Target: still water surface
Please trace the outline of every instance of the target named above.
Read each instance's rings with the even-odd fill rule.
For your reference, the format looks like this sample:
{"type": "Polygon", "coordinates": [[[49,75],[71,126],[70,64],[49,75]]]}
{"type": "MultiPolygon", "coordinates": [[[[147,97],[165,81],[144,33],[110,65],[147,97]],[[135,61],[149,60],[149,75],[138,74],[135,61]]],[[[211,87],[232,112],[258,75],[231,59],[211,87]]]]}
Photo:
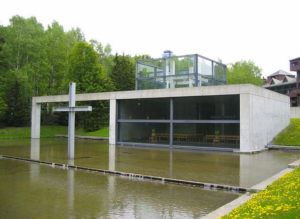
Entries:
{"type": "Polygon", "coordinates": [[[90,173],[72,170],[66,170],[38,164],[12,160],[0,159],[0,218],[152,218],[198,218],[206,214],[238,197],[238,194],[219,191],[213,191],[185,186],[131,180],[121,177],[90,173]]]}
{"type": "MultiPolygon", "coordinates": [[[[273,175],[286,167],[290,163],[300,158],[300,153],[276,151],[268,151],[255,154],[241,154],[231,153],[194,151],[188,150],[178,150],[150,148],[125,147],[108,145],[107,141],[80,140],[76,140],[75,155],[75,165],[89,167],[150,175],[206,182],[248,187],[252,186],[273,175]]],[[[31,140],[26,140],[4,140],[0,141],[0,154],[31,158],[54,162],[67,163],[67,139],[51,139],[31,140]]]]}

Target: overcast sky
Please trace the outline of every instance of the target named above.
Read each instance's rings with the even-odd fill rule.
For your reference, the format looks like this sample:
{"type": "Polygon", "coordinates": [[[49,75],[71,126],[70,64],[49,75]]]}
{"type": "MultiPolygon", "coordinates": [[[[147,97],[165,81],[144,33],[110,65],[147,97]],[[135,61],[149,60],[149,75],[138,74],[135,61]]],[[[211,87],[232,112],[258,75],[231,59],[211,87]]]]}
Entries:
{"type": "Polygon", "coordinates": [[[85,35],[87,40],[95,39],[105,44],[110,43],[114,52],[130,54],[148,54],[154,57],[160,57],[163,51],[167,49],[171,50],[177,55],[197,53],[215,59],[220,59],[226,64],[241,60],[252,60],[263,69],[263,74],[268,75],[280,69],[289,71],[289,60],[300,56],[300,35],[299,20],[300,0],[188,0],[86,0],[82,1],[76,0],[6,0],[1,2],[0,13],[0,25],[7,25],[12,15],[20,15],[26,17],[35,16],[45,27],[56,20],[68,30],[72,27],[79,27],[85,35]]]}

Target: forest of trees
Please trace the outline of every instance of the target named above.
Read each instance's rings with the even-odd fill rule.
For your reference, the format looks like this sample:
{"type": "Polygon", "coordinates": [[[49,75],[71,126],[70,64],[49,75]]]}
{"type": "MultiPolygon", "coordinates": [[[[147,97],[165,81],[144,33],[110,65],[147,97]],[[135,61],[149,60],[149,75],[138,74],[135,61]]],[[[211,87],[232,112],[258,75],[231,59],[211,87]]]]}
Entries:
{"type": "MultiPolygon", "coordinates": [[[[127,55],[112,54],[112,50],[110,45],[104,45],[95,40],[86,41],[83,33],[77,28],[66,31],[58,22],[54,22],[46,28],[34,17],[26,18],[15,16],[10,19],[10,23],[6,26],[0,26],[0,127],[13,126],[30,126],[31,97],[35,96],[65,94],[68,92],[68,85],[71,80],[77,83],[77,93],[131,90],[135,89],[135,65],[137,59],[149,58],[149,56],[144,55],[132,57],[127,55]]],[[[108,103],[99,101],[95,102],[85,103],[93,106],[93,112],[78,114],[76,124],[88,131],[92,131],[105,126],[108,120],[108,103]]],[[[238,62],[228,67],[228,83],[248,83],[261,84],[260,73],[260,69],[251,62],[238,62]]],[[[42,106],[42,124],[58,124],[65,125],[67,121],[67,114],[52,114],[52,104],[46,104],[42,106]]]]}
{"type": "MultiPolygon", "coordinates": [[[[28,126],[30,122],[30,115],[31,97],[34,96],[64,94],[68,92],[68,82],[73,81],[77,83],[77,93],[88,92],[98,92],[118,90],[130,90],[134,89],[135,76],[135,61],[138,57],[132,57],[125,55],[112,54],[110,45],[103,45],[95,40],[86,41],[83,33],[77,28],[66,32],[58,22],[54,22],[46,28],[33,17],[27,19],[19,16],[15,16],[10,19],[9,25],[5,26],[0,26],[0,126],[28,126]]],[[[93,106],[93,111],[90,113],[84,113],[78,117],[78,124],[89,131],[98,129],[101,125],[106,123],[108,110],[107,103],[97,102],[87,103],[93,106]]],[[[50,104],[42,106],[42,118],[43,124],[52,124],[54,123],[63,124],[67,121],[65,114],[59,114],[55,115],[51,112],[52,106],[50,104]]]]}

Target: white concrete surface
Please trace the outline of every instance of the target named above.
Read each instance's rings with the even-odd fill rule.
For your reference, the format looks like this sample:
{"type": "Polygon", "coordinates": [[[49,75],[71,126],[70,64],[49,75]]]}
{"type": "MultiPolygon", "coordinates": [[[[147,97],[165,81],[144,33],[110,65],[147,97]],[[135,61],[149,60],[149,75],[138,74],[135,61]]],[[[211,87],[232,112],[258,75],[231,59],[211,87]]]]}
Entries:
{"type": "MultiPolygon", "coordinates": [[[[249,93],[255,95],[266,95],[276,100],[286,101],[286,96],[281,94],[258,87],[253,85],[247,84],[242,84],[240,85],[229,85],[209,86],[186,88],[163,89],[143,90],[124,91],[112,92],[90,93],[76,95],[76,101],[88,101],[99,100],[122,99],[152,98],[173,97],[196,96],[224,95],[249,93]]],[[[54,96],[45,96],[33,97],[33,101],[40,103],[68,102],[68,95],[56,95],[54,96]]]]}
{"type": "Polygon", "coordinates": [[[36,103],[38,102],[34,101],[34,97],[32,103],[31,121],[31,137],[32,139],[37,138],[37,139],[40,138],[40,129],[41,111],[41,103],[36,103]]]}
{"type": "Polygon", "coordinates": [[[300,118],[300,107],[290,107],[290,117],[293,118],[300,118]]]}
{"type": "Polygon", "coordinates": [[[289,97],[264,89],[258,87],[252,86],[250,92],[246,93],[241,93],[240,98],[240,151],[243,152],[259,151],[264,149],[267,144],[271,142],[274,137],[283,129],[289,124],[290,118],[289,109],[290,111],[289,102],[289,97]]]}
{"type": "Polygon", "coordinates": [[[226,215],[232,211],[234,209],[246,202],[251,198],[253,197],[253,194],[246,193],[238,198],[219,208],[203,217],[201,218],[204,219],[217,219],[221,218],[221,217],[226,215]]]}
{"type": "Polygon", "coordinates": [[[114,145],[116,144],[116,129],[117,111],[117,106],[116,99],[111,99],[110,102],[109,120],[109,144],[114,145]]]}

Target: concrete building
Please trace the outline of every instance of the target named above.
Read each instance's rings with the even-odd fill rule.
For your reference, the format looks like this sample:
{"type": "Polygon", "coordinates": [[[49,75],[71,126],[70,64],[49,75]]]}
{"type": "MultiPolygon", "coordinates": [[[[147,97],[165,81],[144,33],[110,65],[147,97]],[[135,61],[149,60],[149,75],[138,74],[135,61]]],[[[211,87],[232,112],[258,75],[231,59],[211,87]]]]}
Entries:
{"type": "MultiPolygon", "coordinates": [[[[289,124],[289,100],[287,96],[252,85],[221,85],[219,86],[208,86],[184,88],[144,90],[79,94],[75,97],[77,101],[87,101],[108,100],[110,104],[109,139],[109,144],[145,145],[149,146],[193,148],[216,149],[245,152],[260,151],[284,128],[289,124]]],[[[32,97],[32,138],[40,138],[40,125],[41,103],[59,103],[68,101],[68,95],[32,97]]]]}
{"type": "MultiPolygon", "coordinates": [[[[173,56],[170,51],[165,51],[163,58],[159,59],[139,61],[137,65],[136,78],[136,91],[130,91],[79,94],[75,97],[77,101],[97,101],[106,100],[110,102],[109,144],[149,146],[153,147],[190,148],[247,152],[260,151],[283,129],[289,124],[290,110],[289,97],[266,89],[251,85],[226,85],[226,65],[199,55],[173,56]]],[[[68,102],[68,95],[32,97],[32,138],[40,138],[40,124],[41,104],[46,103],[68,102]]]]}

